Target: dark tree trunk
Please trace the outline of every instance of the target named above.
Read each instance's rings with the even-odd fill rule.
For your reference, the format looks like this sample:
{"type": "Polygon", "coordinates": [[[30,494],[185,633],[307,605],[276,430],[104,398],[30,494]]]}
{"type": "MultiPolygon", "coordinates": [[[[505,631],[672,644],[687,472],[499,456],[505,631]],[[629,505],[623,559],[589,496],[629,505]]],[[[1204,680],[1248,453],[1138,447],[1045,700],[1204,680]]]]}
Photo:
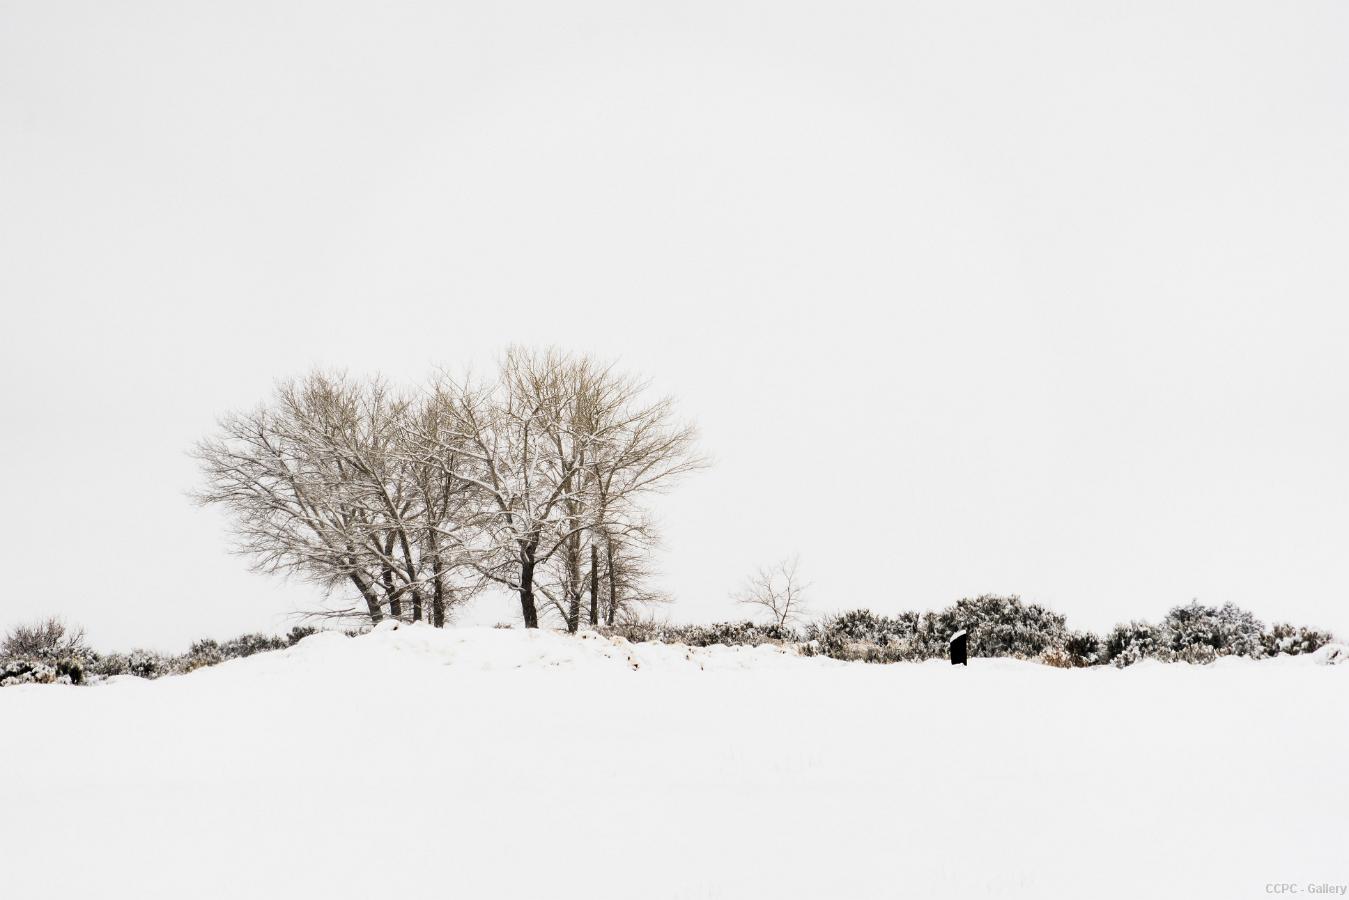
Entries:
{"type": "Polygon", "coordinates": [[[526,628],[538,628],[538,616],[533,589],[535,562],[535,554],[538,542],[522,544],[520,561],[521,571],[519,592],[523,619],[526,628]]]}
{"type": "MultiPolygon", "coordinates": [[[[410,543],[405,529],[399,528],[398,535],[404,559],[404,567],[409,584],[416,584],[418,580],[417,568],[414,562],[410,543]]],[[[413,621],[422,621],[424,604],[421,589],[414,586],[411,590],[413,610],[413,621]]]]}
{"type": "Polygon", "coordinates": [[[443,573],[438,553],[433,559],[432,609],[431,613],[432,625],[437,628],[443,628],[445,620],[445,603],[443,573]]]}
{"type": "Polygon", "coordinates": [[[567,585],[568,602],[567,607],[567,628],[569,633],[576,633],[579,629],[581,594],[581,583],[579,567],[579,547],[569,546],[567,553],[568,570],[567,585]]]}
{"type": "Polygon", "coordinates": [[[612,626],[615,620],[617,604],[616,599],[616,575],[615,571],[613,547],[611,542],[606,542],[606,578],[608,586],[608,602],[606,612],[606,624],[612,626]]]}
{"type": "Polygon", "coordinates": [[[383,619],[383,614],[378,596],[374,590],[372,585],[363,575],[354,571],[349,574],[350,579],[356,587],[367,604],[368,613],[371,619],[372,624],[377,624],[383,619]]]}
{"type": "Polygon", "coordinates": [[[382,572],[382,582],[389,602],[390,616],[398,621],[402,619],[402,606],[400,593],[395,586],[393,571],[386,566],[382,572]]]}
{"type": "Polygon", "coordinates": [[[599,547],[591,543],[591,625],[599,625],[599,547]]]}
{"type": "Polygon", "coordinates": [[[569,633],[576,633],[579,629],[581,595],[582,589],[580,571],[580,537],[579,532],[568,537],[566,544],[566,625],[569,633]]]}

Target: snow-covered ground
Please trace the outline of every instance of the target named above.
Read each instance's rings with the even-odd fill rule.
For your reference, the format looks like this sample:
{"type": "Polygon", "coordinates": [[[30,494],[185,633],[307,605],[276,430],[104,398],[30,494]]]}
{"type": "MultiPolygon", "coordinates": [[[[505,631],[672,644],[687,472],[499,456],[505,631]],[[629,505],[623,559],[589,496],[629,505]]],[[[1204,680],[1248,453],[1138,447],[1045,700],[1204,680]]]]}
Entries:
{"type": "Polygon", "coordinates": [[[795,657],[775,648],[694,650],[513,630],[402,628],[355,639],[319,634],[294,647],[155,682],[125,678],[94,687],[28,686],[0,689],[0,897],[620,897],[1267,897],[1266,883],[1349,883],[1349,665],[1319,665],[1307,658],[1063,671],[1014,661],[973,660],[968,670],[935,663],[877,666],[795,657]]]}

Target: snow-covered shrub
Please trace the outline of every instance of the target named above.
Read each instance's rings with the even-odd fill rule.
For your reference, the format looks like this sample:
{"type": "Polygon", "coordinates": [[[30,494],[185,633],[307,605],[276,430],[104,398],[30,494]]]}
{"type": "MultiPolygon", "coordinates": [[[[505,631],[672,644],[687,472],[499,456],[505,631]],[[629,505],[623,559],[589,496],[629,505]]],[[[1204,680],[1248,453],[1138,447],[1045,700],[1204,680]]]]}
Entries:
{"type": "Polygon", "coordinates": [[[1039,658],[1039,662],[1045,665],[1058,668],[1074,668],[1076,667],[1067,652],[1062,647],[1053,647],[1044,651],[1039,658]]]}
{"type": "Polygon", "coordinates": [[[1168,661],[1183,662],[1196,665],[1205,665],[1214,662],[1220,654],[1214,647],[1206,643],[1193,643],[1178,651],[1170,651],[1170,658],[1162,657],[1168,661]]]}
{"type": "Polygon", "coordinates": [[[86,659],[93,655],[86,643],[83,629],[68,625],[58,617],[49,617],[42,621],[14,626],[0,643],[0,659],[54,660],[59,659],[86,659]]]}
{"type": "Polygon", "coordinates": [[[1325,665],[1336,665],[1349,663],[1349,647],[1341,643],[1328,643],[1314,653],[1313,658],[1315,662],[1325,665]]]}
{"type": "Polygon", "coordinates": [[[1149,623],[1141,621],[1132,621],[1128,623],[1116,625],[1105,638],[1103,662],[1108,662],[1118,667],[1125,667],[1146,658],[1156,658],[1159,648],[1157,629],[1149,623]]]}
{"type": "Polygon", "coordinates": [[[283,649],[291,645],[286,638],[271,636],[257,633],[240,636],[220,644],[220,653],[224,659],[231,659],[247,657],[262,652],[283,649]]]}
{"type": "Polygon", "coordinates": [[[1311,653],[1332,642],[1335,638],[1330,633],[1311,628],[1283,623],[1275,623],[1263,635],[1265,654],[1272,656],[1282,654],[1297,655],[1311,653]]]}
{"type": "Polygon", "coordinates": [[[101,677],[108,677],[129,674],[129,658],[127,654],[113,653],[98,656],[96,660],[92,663],[88,671],[92,674],[101,677]]]}
{"type": "Polygon", "coordinates": [[[914,612],[905,612],[893,617],[876,615],[866,608],[845,612],[809,626],[804,635],[807,641],[805,650],[808,655],[819,654],[839,659],[875,662],[890,662],[920,660],[933,655],[920,630],[923,617],[914,612]]]}
{"type": "Polygon", "coordinates": [[[270,636],[258,633],[243,635],[221,643],[211,639],[203,639],[193,643],[186,654],[164,661],[159,674],[181,674],[217,664],[227,660],[247,657],[259,653],[287,648],[316,630],[296,628],[292,630],[292,635],[300,634],[293,639],[270,636]]]}
{"type": "Polygon", "coordinates": [[[305,638],[317,633],[318,629],[312,626],[294,626],[286,636],[287,643],[292,646],[305,638]]]}
{"type": "Polygon", "coordinates": [[[774,624],[762,625],[749,621],[713,623],[705,626],[685,626],[667,627],[660,639],[667,643],[679,643],[701,647],[719,644],[729,646],[755,646],[763,644],[793,642],[799,640],[799,636],[792,627],[774,624]]]}
{"type": "Polygon", "coordinates": [[[1040,655],[1040,661],[1047,665],[1063,668],[1074,668],[1087,667],[1099,664],[1104,661],[1104,646],[1100,638],[1090,632],[1074,632],[1068,633],[1062,645],[1048,648],[1040,655]]]}
{"type": "Polygon", "coordinates": [[[70,677],[59,672],[55,667],[42,662],[31,660],[11,660],[0,665],[0,687],[4,687],[25,684],[52,684],[57,683],[68,684],[72,683],[70,677]]]}
{"type": "Polygon", "coordinates": [[[660,640],[664,626],[654,622],[633,620],[609,626],[603,626],[598,630],[605,635],[619,637],[633,643],[656,642],[660,640]]]}
{"type": "Polygon", "coordinates": [[[217,664],[226,658],[219,643],[211,639],[204,639],[196,642],[191,645],[188,652],[172,661],[171,668],[175,674],[188,672],[217,664]]]}
{"type": "Polygon", "coordinates": [[[55,616],[35,623],[16,626],[11,629],[0,644],[0,659],[11,672],[6,677],[13,683],[56,683],[83,684],[86,669],[97,657],[85,642],[83,628],[69,626],[55,616]]]}
{"type": "Polygon", "coordinates": [[[85,680],[85,673],[88,660],[82,657],[66,657],[57,660],[54,664],[58,677],[68,683],[75,684],[83,684],[85,680]]]}
{"type": "Polygon", "coordinates": [[[1025,604],[1016,596],[985,595],[972,599],[966,598],[943,610],[928,614],[924,619],[923,628],[924,639],[932,656],[945,655],[948,636],[963,627],[969,631],[968,651],[971,657],[1015,657],[1031,659],[1039,657],[1047,649],[1063,646],[1067,637],[1066,618],[1038,604],[1025,604]]]}
{"type": "Polygon", "coordinates": [[[857,609],[827,618],[818,627],[817,639],[827,637],[842,641],[868,641],[882,646],[911,640],[917,633],[921,617],[917,613],[905,612],[893,617],[876,615],[867,609],[857,609]]]}
{"type": "Polygon", "coordinates": [[[647,621],[633,621],[600,628],[600,633],[620,637],[634,643],[650,642],[677,643],[701,647],[719,644],[730,646],[752,646],[775,643],[792,643],[800,640],[800,636],[792,627],[773,624],[757,624],[750,621],[681,626],[647,621]]]}
{"type": "Polygon", "coordinates": [[[1072,631],[1067,634],[1063,646],[1063,650],[1074,667],[1085,667],[1099,664],[1104,662],[1105,647],[1102,639],[1090,631],[1072,631]]]}
{"type": "Polygon", "coordinates": [[[143,678],[152,679],[173,671],[173,660],[149,650],[134,650],[125,656],[125,673],[143,678]]]}
{"type": "Polygon", "coordinates": [[[1220,607],[1207,606],[1194,601],[1189,604],[1173,608],[1159,625],[1160,645],[1185,660],[1208,658],[1207,652],[1195,648],[1202,646],[1211,648],[1214,656],[1236,655],[1260,658],[1266,655],[1263,624],[1251,613],[1229,602],[1220,607]]]}

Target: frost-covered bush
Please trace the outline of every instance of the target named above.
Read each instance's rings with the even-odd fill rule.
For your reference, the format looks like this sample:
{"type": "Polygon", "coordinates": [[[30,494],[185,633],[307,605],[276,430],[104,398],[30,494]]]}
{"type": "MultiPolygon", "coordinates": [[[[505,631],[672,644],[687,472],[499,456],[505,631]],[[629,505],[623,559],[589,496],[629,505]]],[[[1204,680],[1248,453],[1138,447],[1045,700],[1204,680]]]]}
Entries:
{"type": "Polygon", "coordinates": [[[1169,650],[1159,657],[1165,661],[1183,662],[1196,665],[1205,665],[1214,662],[1220,654],[1214,647],[1206,643],[1193,643],[1178,651],[1169,650]]]}
{"type": "Polygon", "coordinates": [[[93,655],[85,641],[84,629],[68,625],[58,617],[49,617],[43,621],[18,625],[11,629],[0,644],[0,659],[54,660],[59,659],[86,659],[93,655]]]}
{"type": "Polygon", "coordinates": [[[1005,657],[1036,658],[1050,648],[1063,646],[1068,636],[1065,617],[1037,604],[1025,604],[1016,596],[985,595],[972,599],[963,599],[951,606],[924,617],[924,638],[932,655],[943,655],[950,635],[962,627],[969,631],[968,651],[971,657],[1005,657]]]}
{"type": "Polygon", "coordinates": [[[1059,647],[1052,647],[1042,653],[1038,661],[1045,665],[1058,668],[1075,668],[1073,661],[1064,649],[1059,647]]]}
{"type": "Polygon", "coordinates": [[[172,661],[171,668],[174,673],[185,673],[220,663],[226,658],[219,643],[211,639],[204,639],[191,644],[188,653],[172,661]]]}
{"type": "Polygon", "coordinates": [[[710,646],[718,644],[729,646],[755,646],[763,644],[795,642],[801,639],[793,627],[775,624],[758,624],[751,621],[714,623],[707,626],[692,626],[676,629],[673,634],[677,641],[692,646],[710,646]]]}
{"type": "Polygon", "coordinates": [[[1337,665],[1349,663],[1349,647],[1341,643],[1328,643],[1315,652],[1314,659],[1322,665],[1337,665]]]}
{"type": "Polygon", "coordinates": [[[1296,655],[1312,653],[1324,646],[1333,642],[1334,638],[1330,633],[1311,628],[1296,626],[1286,623],[1275,623],[1263,635],[1265,654],[1272,656],[1282,654],[1296,655]]]}
{"type": "Polygon", "coordinates": [[[842,641],[867,641],[883,646],[912,640],[918,632],[921,617],[917,613],[905,612],[893,617],[876,615],[867,609],[857,609],[827,618],[818,626],[813,626],[812,637],[823,641],[826,637],[842,641]]]}
{"type": "Polygon", "coordinates": [[[220,645],[220,652],[224,659],[231,659],[247,657],[262,652],[283,649],[290,646],[290,642],[285,638],[271,636],[257,633],[239,636],[220,645]]]}
{"type": "Polygon", "coordinates": [[[221,643],[211,639],[203,639],[193,643],[186,654],[173,658],[161,660],[157,670],[159,674],[183,674],[228,660],[247,657],[259,653],[288,648],[316,629],[292,629],[291,635],[299,634],[294,639],[271,636],[258,633],[243,635],[221,643]]]}
{"type": "Polygon", "coordinates": [[[0,644],[0,661],[9,670],[8,683],[54,683],[83,684],[86,669],[97,657],[86,643],[83,628],[69,626],[56,616],[41,621],[12,628],[0,644]]]}
{"type": "Polygon", "coordinates": [[[101,678],[129,674],[129,659],[128,654],[112,653],[101,655],[91,664],[89,672],[101,678]]]}
{"type": "Polygon", "coordinates": [[[806,652],[810,655],[819,654],[839,659],[878,662],[912,661],[928,658],[933,654],[921,631],[923,617],[913,612],[905,612],[893,617],[877,615],[866,608],[845,612],[809,626],[804,635],[807,640],[806,652]]]}
{"type": "Polygon", "coordinates": [[[317,633],[318,629],[312,626],[294,626],[287,635],[286,638],[288,645],[293,646],[305,638],[317,633]]]}
{"type": "Polygon", "coordinates": [[[622,638],[632,643],[688,643],[687,636],[696,626],[679,626],[652,620],[632,620],[598,628],[600,634],[622,638]]]}
{"type": "Polygon", "coordinates": [[[757,624],[750,621],[681,626],[647,621],[636,621],[600,628],[601,633],[621,637],[631,642],[681,643],[690,646],[704,647],[719,644],[730,646],[754,646],[773,643],[792,643],[800,640],[800,636],[792,627],[773,624],[757,624]]]}
{"type": "Polygon", "coordinates": [[[126,655],[125,673],[143,678],[153,679],[172,672],[174,668],[173,660],[149,650],[134,650],[126,655]]]}
{"type": "Polygon", "coordinates": [[[24,684],[39,684],[72,683],[70,677],[59,672],[56,667],[45,663],[31,660],[11,660],[0,664],[0,687],[5,687],[24,684]]]}
{"type": "Polygon", "coordinates": [[[1173,608],[1159,625],[1161,647],[1188,661],[1230,655],[1260,658],[1266,655],[1263,624],[1251,613],[1229,602],[1220,607],[1207,606],[1194,601],[1189,604],[1173,608]],[[1207,647],[1213,651],[1211,655],[1200,648],[1207,647]]]}
{"type": "Polygon", "coordinates": [[[1074,631],[1067,634],[1061,646],[1050,647],[1041,654],[1040,661],[1048,665],[1064,668],[1077,668],[1093,666],[1104,662],[1104,645],[1100,638],[1090,632],[1074,631]]]}
{"type": "Polygon", "coordinates": [[[1072,631],[1067,634],[1063,646],[1063,650],[1073,667],[1084,667],[1096,665],[1104,662],[1105,645],[1101,638],[1089,631],[1072,631]]]}
{"type": "Polygon", "coordinates": [[[1132,621],[1128,623],[1116,625],[1105,637],[1103,661],[1119,667],[1129,666],[1146,658],[1156,658],[1160,646],[1157,630],[1153,625],[1142,621],[1132,621]]]}

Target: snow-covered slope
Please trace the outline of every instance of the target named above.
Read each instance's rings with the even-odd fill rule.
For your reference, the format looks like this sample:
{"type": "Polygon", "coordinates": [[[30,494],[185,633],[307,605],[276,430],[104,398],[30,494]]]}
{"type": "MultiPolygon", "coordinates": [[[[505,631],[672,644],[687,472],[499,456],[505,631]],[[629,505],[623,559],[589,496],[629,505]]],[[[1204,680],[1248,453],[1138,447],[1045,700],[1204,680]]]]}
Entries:
{"type": "Polygon", "coordinates": [[[687,649],[515,630],[404,628],[356,638],[317,634],[292,648],[154,682],[122,679],[96,687],[25,686],[0,690],[0,896],[201,897],[1141,897],[1258,897],[1269,883],[1349,883],[1349,665],[1327,666],[1305,658],[1065,671],[1012,661],[974,660],[967,670],[938,663],[878,666],[801,658],[774,647],[687,649]]]}

